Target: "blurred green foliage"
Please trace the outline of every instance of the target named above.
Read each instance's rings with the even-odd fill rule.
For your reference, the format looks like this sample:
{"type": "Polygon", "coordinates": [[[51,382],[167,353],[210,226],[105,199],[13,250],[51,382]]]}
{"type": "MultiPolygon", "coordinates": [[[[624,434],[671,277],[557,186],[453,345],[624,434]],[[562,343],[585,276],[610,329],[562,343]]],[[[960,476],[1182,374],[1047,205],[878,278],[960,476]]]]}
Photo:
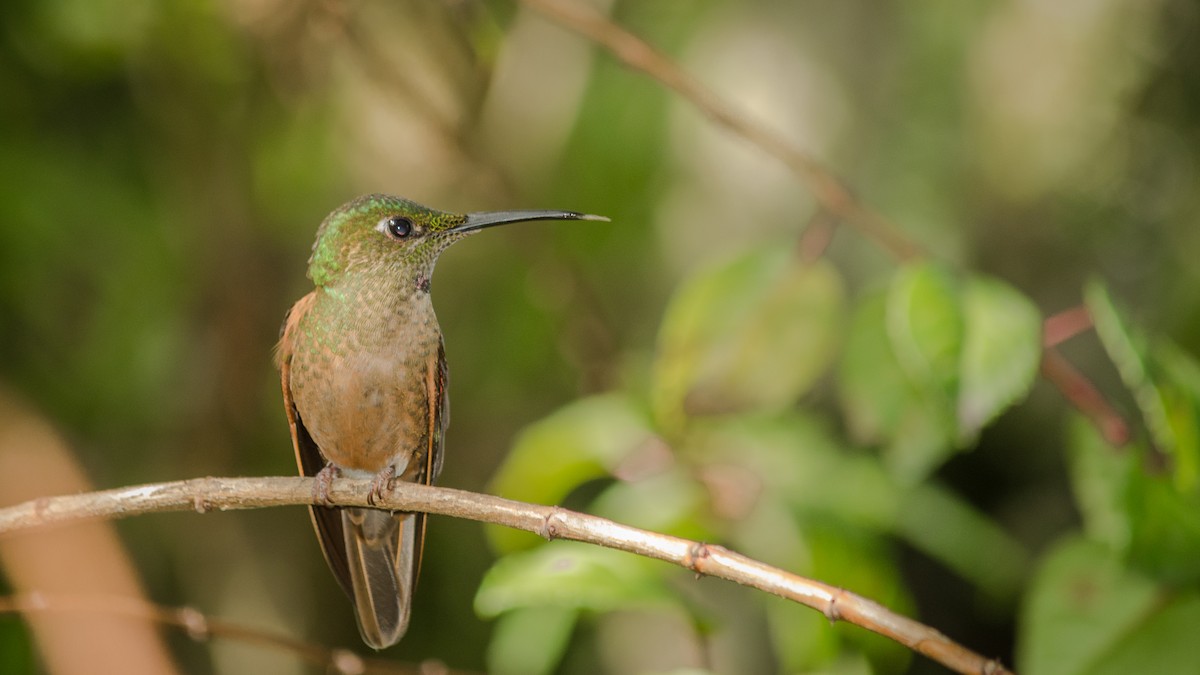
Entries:
{"type": "MultiPolygon", "coordinates": [[[[294,468],[270,353],[285,309],[308,288],[303,266],[318,222],[340,202],[369,191],[395,192],[442,209],[569,208],[610,215],[612,224],[535,224],[489,234],[446,254],[433,286],[451,368],[452,419],[442,484],[585,510],[642,527],[720,544],[878,600],[1026,673],[1194,672],[1190,635],[1200,617],[1200,189],[1200,10],[1186,0],[883,6],[870,2],[611,2],[610,16],[658,46],[734,105],[809,150],[932,255],[901,264],[846,226],[815,257],[802,235],[819,214],[804,184],[758,149],[723,134],[666,89],[526,10],[507,2],[202,0],[168,3],[9,0],[0,9],[0,377],[20,390],[65,430],[97,485],[106,487],[203,475],[290,474],[294,468]],[[1037,375],[1044,317],[1085,302],[1096,327],[1058,348],[1131,422],[1133,442],[1115,449],[1037,375]]],[[[894,643],[783,601],[624,554],[434,517],[411,632],[389,657],[497,672],[941,672],[894,643]]],[[[233,515],[159,516],[120,525],[153,599],[319,642],[358,647],[351,611],[325,569],[302,509],[233,515]]],[[[186,672],[299,671],[295,661],[222,644],[176,646],[186,672]]],[[[0,672],[37,672],[23,625],[0,621],[0,672]]]]}

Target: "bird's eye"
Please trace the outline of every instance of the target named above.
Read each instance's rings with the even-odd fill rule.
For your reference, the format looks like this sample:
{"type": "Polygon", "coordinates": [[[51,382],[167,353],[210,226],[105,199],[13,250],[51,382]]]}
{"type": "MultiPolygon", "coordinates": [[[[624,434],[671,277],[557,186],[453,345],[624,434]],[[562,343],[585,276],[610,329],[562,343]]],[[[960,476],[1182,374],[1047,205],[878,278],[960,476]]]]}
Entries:
{"type": "Polygon", "coordinates": [[[394,239],[401,240],[405,239],[413,232],[413,224],[411,220],[402,216],[392,216],[385,219],[381,224],[383,229],[388,235],[394,239]]]}

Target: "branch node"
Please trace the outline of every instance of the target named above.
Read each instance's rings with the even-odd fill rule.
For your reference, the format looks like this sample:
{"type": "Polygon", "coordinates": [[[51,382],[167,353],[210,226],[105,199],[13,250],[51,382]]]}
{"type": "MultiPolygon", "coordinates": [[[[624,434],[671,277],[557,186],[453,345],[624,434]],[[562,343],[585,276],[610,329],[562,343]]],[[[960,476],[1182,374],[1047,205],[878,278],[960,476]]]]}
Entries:
{"type": "Polygon", "coordinates": [[[206,617],[202,613],[195,609],[190,607],[184,607],[177,610],[177,617],[180,624],[191,639],[196,642],[204,642],[208,640],[211,635],[206,617]]]}
{"type": "Polygon", "coordinates": [[[51,504],[50,498],[46,496],[35,498],[33,505],[36,516],[40,519],[44,518],[46,511],[48,511],[51,504]]]}
{"type": "Polygon", "coordinates": [[[331,653],[330,664],[334,671],[343,675],[360,675],[365,672],[365,664],[362,658],[356,654],[346,649],[334,649],[331,653]]]}
{"type": "Polygon", "coordinates": [[[543,520],[542,526],[538,529],[538,534],[545,539],[550,540],[557,538],[559,529],[554,520],[561,520],[561,509],[556,506],[551,508],[543,520]]]}
{"type": "Polygon", "coordinates": [[[697,580],[704,575],[704,565],[703,561],[711,557],[711,552],[709,547],[706,543],[700,542],[694,542],[688,549],[682,562],[684,567],[696,573],[697,580]]]}
{"type": "Polygon", "coordinates": [[[193,498],[193,509],[198,513],[203,514],[209,511],[211,507],[202,495],[198,495],[193,498]]]}
{"type": "Polygon", "coordinates": [[[831,596],[829,601],[823,611],[823,613],[830,622],[832,624],[836,623],[844,618],[838,605],[839,600],[846,591],[839,589],[831,596]]]}

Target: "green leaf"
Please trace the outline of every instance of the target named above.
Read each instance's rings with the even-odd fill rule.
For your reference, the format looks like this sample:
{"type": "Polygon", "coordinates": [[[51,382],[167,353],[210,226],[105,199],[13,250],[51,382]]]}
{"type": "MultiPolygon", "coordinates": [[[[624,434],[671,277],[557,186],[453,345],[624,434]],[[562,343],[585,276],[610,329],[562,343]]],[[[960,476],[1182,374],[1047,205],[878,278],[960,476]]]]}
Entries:
{"type": "Polygon", "coordinates": [[[1041,360],[1041,316],[1036,306],[1023,295],[1007,284],[990,278],[972,277],[967,281],[962,297],[965,325],[957,409],[959,444],[964,445],[973,442],[981,429],[1007,407],[1025,395],[1033,384],[1041,360]]]}
{"type": "Polygon", "coordinates": [[[1073,416],[1069,429],[1067,452],[1069,473],[1076,502],[1083,519],[1084,530],[1092,540],[1104,543],[1117,551],[1127,551],[1132,538],[1131,515],[1127,506],[1129,483],[1137,468],[1137,454],[1132,447],[1117,449],[1109,445],[1091,422],[1077,414],[1073,416]]]}
{"type": "Polygon", "coordinates": [[[1154,351],[1156,378],[1164,383],[1163,400],[1167,424],[1175,441],[1174,463],[1172,467],[1176,485],[1182,491],[1191,491],[1200,488],[1200,366],[1194,357],[1170,342],[1163,341],[1156,344],[1154,351]]]}
{"type": "Polygon", "coordinates": [[[577,609],[547,606],[514,610],[499,617],[487,649],[488,672],[500,675],[541,675],[554,672],[567,648],[578,616],[577,609]]]}
{"type": "Polygon", "coordinates": [[[1154,448],[1132,447],[1138,462],[1127,466],[1121,503],[1129,530],[1129,555],[1135,564],[1162,579],[1175,583],[1200,583],[1200,450],[1197,446],[1200,426],[1200,366],[1188,355],[1167,342],[1149,342],[1123,318],[1100,282],[1092,282],[1086,290],[1086,301],[1102,343],[1134,397],[1154,448]]]}
{"type": "Polygon", "coordinates": [[[880,531],[890,529],[898,506],[898,489],[874,457],[847,453],[817,419],[798,412],[786,412],[773,415],[729,417],[697,424],[688,438],[689,455],[709,468],[719,470],[728,481],[714,490],[714,502],[733,501],[776,500],[795,512],[836,517],[852,524],[880,531]],[[740,490],[748,495],[740,497],[730,494],[740,490]]]}
{"type": "Polygon", "coordinates": [[[864,443],[884,443],[884,457],[893,472],[907,482],[919,481],[957,449],[974,442],[982,428],[1030,389],[1040,361],[1040,316],[1035,306],[1006,283],[982,277],[969,278],[960,290],[954,275],[932,263],[920,263],[901,268],[884,295],[865,298],[854,317],[839,374],[839,395],[853,437],[864,443]]]}
{"type": "Polygon", "coordinates": [[[864,299],[852,319],[845,352],[838,374],[839,397],[851,435],[858,442],[866,444],[882,444],[885,462],[893,474],[908,482],[919,481],[952,452],[955,427],[948,399],[922,391],[907,375],[897,359],[887,328],[888,296],[877,293],[864,299]]]}
{"type": "Polygon", "coordinates": [[[653,395],[658,420],[668,428],[677,428],[684,414],[694,415],[786,407],[807,391],[828,366],[838,347],[844,294],[839,273],[826,260],[802,265],[785,246],[751,252],[723,265],[701,271],[682,285],[666,310],[659,336],[653,395]]]}
{"type": "Polygon", "coordinates": [[[1194,491],[1180,492],[1169,476],[1149,474],[1139,466],[1131,474],[1127,496],[1127,508],[1131,524],[1130,558],[1132,563],[1167,582],[1175,584],[1200,584],[1200,493],[1194,491]]]}
{"type": "Polygon", "coordinates": [[[1047,556],[1035,578],[1022,611],[1018,637],[1017,670],[1028,675],[1093,675],[1127,673],[1183,674],[1196,672],[1195,626],[1200,625],[1200,595],[1193,591],[1171,594],[1147,578],[1124,568],[1117,557],[1105,545],[1073,538],[1059,545],[1047,556]]]}
{"type": "Polygon", "coordinates": [[[1192,591],[1169,599],[1132,634],[1125,637],[1113,652],[1096,665],[1093,675],[1123,675],[1129,673],[1154,673],[1158,675],[1194,675],[1197,671],[1196,638],[1196,627],[1200,625],[1200,596],[1192,591]]]}
{"type": "Polygon", "coordinates": [[[792,602],[771,598],[766,601],[766,617],[772,648],[779,663],[786,672],[805,672],[824,667],[836,659],[841,653],[839,641],[830,621],[819,612],[792,602]]]}
{"type": "MultiPolygon", "coordinates": [[[[787,519],[776,519],[776,540],[801,534],[803,541],[802,554],[792,559],[774,559],[779,566],[861,594],[885,605],[902,614],[911,614],[914,606],[898,574],[892,548],[880,533],[856,527],[832,514],[791,513],[787,519]]],[[[796,604],[770,598],[765,600],[773,650],[786,672],[900,672],[912,654],[895,642],[845,624],[831,623],[819,612],[796,604]],[[856,655],[867,656],[875,667],[861,671],[845,669],[845,659],[856,655]]],[[[755,510],[778,511],[769,506],[755,510]]],[[[748,549],[756,558],[758,550],[748,549]]]]}
{"type": "MultiPolygon", "coordinates": [[[[844,523],[828,519],[810,519],[804,523],[804,535],[812,552],[813,565],[811,573],[813,577],[841,588],[845,588],[882,604],[903,615],[912,615],[915,611],[915,603],[906,589],[890,544],[882,537],[874,533],[846,527],[844,523]]],[[[903,672],[913,653],[894,641],[843,623],[836,623],[829,626],[843,644],[852,645],[855,650],[866,655],[874,665],[874,672],[903,672]]]]}
{"type": "Polygon", "coordinates": [[[897,361],[886,333],[886,297],[880,292],[863,299],[851,319],[845,349],[838,373],[838,386],[839,398],[851,436],[859,443],[874,444],[891,439],[899,427],[915,395],[915,391],[897,361]]]}
{"type": "Polygon", "coordinates": [[[1073,426],[1069,453],[1072,481],[1088,533],[1126,555],[1132,565],[1169,583],[1180,584],[1200,584],[1200,494],[1195,490],[1181,491],[1168,473],[1151,473],[1148,467],[1152,456],[1143,445],[1131,444],[1119,449],[1109,446],[1092,427],[1079,418],[1073,426]]]}
{"type": "MultiPolygon", "coordinates": [[[[617,393],[584,399],[571,403],[523,430],[492,481],[490,490],[495,494],[508,498],[542,504],[557,504],[571,491],[586,481],[606,476],[627,456],[655,438],[645,414],[627,398],[617,393]]],[[[533,546],[543,541],[534,534],[497,526],[488,526],[487,531],[492,545],[501,553],[533,546]]]]}
{"type": "Polygon", "coordinates": [[[1164,452],[1173,453],[1176,447],[1176,439],[1172,431],[1162,393],[1150,377],[1146,362],[1146,345],[1142,336],[1131,331],[1113,303],[1105,287],[1098,281],[1091,281],[1085,289],[1085,301],[1100,339],[1125,384],[1132,393],[1154,442],[1164,452]]]}
{"type": "Polygon", "coordinates": [[[654,475],[632,481],[618,481],[608,486],[590,505],[589,512],[627,525],[690,539],[702,540],[711,539],[715,534],[701,523],[710,508],[707,491],[697,482],[688,467],[675,465],[654,475]]]}
{"type": "Polygon", "coordinates": [[[954,438],[955,431],[949,409],[941,402],[924,398],[920,392],[914,392],[913,397],[904,411],[904,415],[890,443],[884,447],[882,457],[888,470],[905,484],[913,485],[923,480],[955,452],[954,438]]]}
{"type": "Polygon", "coordinates": [[[577,542],[555,541],[533,550],[509,554],[499,559],[485,575],[476,594],[475,607],[477,613],[485,617],[493,617],[512,610],[539,607],[553,607],[602,612],[633,607],[643,607],[674,603],[674,599],[653,567],[657,563],[628,553],[577,542]]]}
{"type": "Polygon", "coordinates": [[[931,394],[939,404],[956,400],[959,386],[959,366],[964,343],[965,321],[957,282],[948,271],[932,263],[918,263],[902,268],[892,282],[887,295],[886,322],[887,334],[898,362],[910,381],[922,391],[931,394]]]}

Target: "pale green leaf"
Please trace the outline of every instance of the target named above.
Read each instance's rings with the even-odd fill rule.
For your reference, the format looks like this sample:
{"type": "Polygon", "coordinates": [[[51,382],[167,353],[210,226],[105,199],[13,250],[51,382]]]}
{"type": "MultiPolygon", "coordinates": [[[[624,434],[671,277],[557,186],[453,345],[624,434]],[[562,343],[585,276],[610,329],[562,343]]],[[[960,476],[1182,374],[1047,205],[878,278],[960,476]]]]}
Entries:
{"type": "Polygon", "coordinates": [[[652,566],[658,563],[628,553],[576,542],[554,541],[533,550],[509,554],[499,559],[485,575],[475,597],[475,611],[483,617],[493,617],[512,610],[534,607],[556,607],[601,612],[624,608],[654,606],[675,601],[652,566]]]}
{"type": "Polygon", "coordinates": [[[857,442],[865,444],[883,443],[893,437],[914,395],[914,390],[896,359],[886,332],[886,297],[882,294],[874,294],[861,301],[851,320],[844,353],[838,371],[838,387],[839,399],[851,434],[857,442]]]}
{"type": "Polygon", "coordinates": [[[1130,635],[1125,636],[1087,675],[1125,675],[1129,673],[1153,673],[1157,675],[1193,675],[1198,671],[1197,660],[1196,627],[1200,625],[1200,595],[1194,592],[1185,592],[1173,597],[1168,596],[1164,604],[1130,635]]]}
{"type": "MultiPolygon", "coordinates": [[[[557,504],[576,487],[589,480],[610,475],[612,471],[623,459],[655,438],[645,414],[625,396],[610,393],[571,403],[523,430],[492,481],[490,491],[503,497],[541,504],[557,504]]],[[[541,541],[536,535],[494,525],[487,530],[493,545],[501,552],[529,547],[541,541]]]]}
{"type": "Polygon", "coordinates": [[[917,482],[941,463],[954,449],[955,426],[950,400],[934,392],[926,381],[924,387],[912,380],[899,363],[887,327],[889,295],[877,294],[863,300],[852,321],[845,351],[838,373],[839,397],[852,436],[860,443],[883,445],[883,458],[892,473],[906,482],[917,482]]]}
{"type": "Polygon", "coordinates": [[[1136,468],[1139,453],[1131,446],[1121,449],[1113,448],[1102,437],[1094,425],[1077,414],[1072,419],[1069,428],[1067,451],[1069,474],[1077,506],[1082,516],[1084,530],[1091,539],[1108,544],[1113,550],[1124,551],[1129,547],[1132,536],[1131,515],[1127,506],[1129,483],[1136,468]]]}
{"type": "Polygon", "coordinates": [[[1162,392],[1150,376],[1146,362],[1146,345],[1143,337],[1131,329],[1114,304],[1105,287],[1098,281],[1093,281],[1085,288],[1085,299],[1097,333],[1125,384],[1132,393],[1146,425],[1156,445],[1165,452],[1174,452],[1176,440],[1170,424],[1162,392]]]}
{"type": "Polygon", "coordinates": [[[957,407],[958,431],[960,446],[972,442],[982,428],[1007,407],[1025,395],[1031,387],[1038,370],[1041,357],[1041,316],[1036,306],[1022,294],[1003,282],[985,277],[971,277],[963,289],[962,302],[965,315],[965,337],[963,346],[957,407]]]}
{"type": "Polygon", "coordinates": [[[498,617],[487,651],[488,672],[498,675],[541,675],[554,672],[567,648],[578,614],[578,609],[551,606],[544,606],[514,610],[498,617]]]}
{"type": "Polygon", "coordinates": [[[898,492],[892,480],[873,457],[847,453],[818,419],[795,411],[773,415],[731,417],[698,424],[689,438],[692,456],[714,468],[724,468],[724,481],[713,494],[715,500],[752,502],[759,492],[802,513],[832,516],[863,527],[884,530],[890,528],[898,506],[898,492]]]}
{"type": "Polygon", "coordinates": [[[886,328],[896,358],[902,369],[917,388],[934,396],[939,401],[955,401],[959,385],[959,367],[964,341],[965,323],[957,281],[948,271],[931,263],[916,263],[901,269],[892,282],[887,295],[886,328]]]}
{"type": "Polygon", "coordinates": [[[692,471],[683,466],[675,465],[653,475],[631,481],[618,481],[608,486],[590,505],[589,512],[627,525],[690,539],[711,539],[715,533],[701,524],[710,509],[708,492],[696,481],[692,471]]]}

